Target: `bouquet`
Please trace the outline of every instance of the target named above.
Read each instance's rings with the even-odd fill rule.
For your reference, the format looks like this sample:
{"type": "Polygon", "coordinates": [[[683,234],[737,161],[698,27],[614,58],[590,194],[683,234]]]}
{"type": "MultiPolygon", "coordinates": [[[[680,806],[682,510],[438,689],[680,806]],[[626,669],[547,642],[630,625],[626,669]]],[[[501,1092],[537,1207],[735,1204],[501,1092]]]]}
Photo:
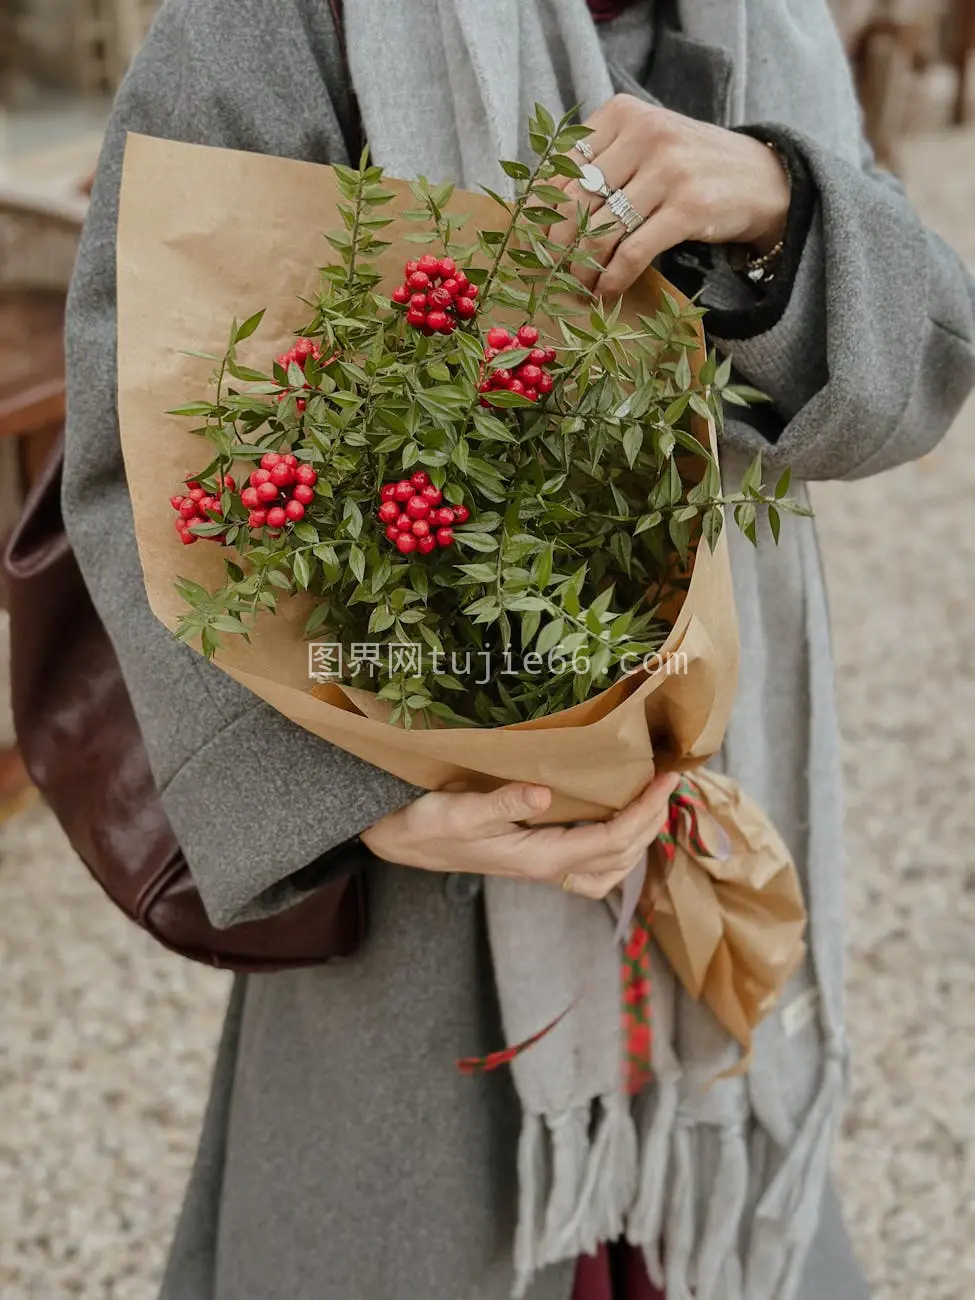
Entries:
{"type": "Polygon", "coordinates": [[[290,347],[261,370],[240,362],[239,346],[261,328],[263,310],[233,326],[207,395],[175,409],[209,445],[206,462],[175,487],[176,530],[185,545],[207,538],[233,550],[222,585],[207,591],[191,580],[177,584],[186,606],[178,631],[213,656],[225,634],[249,635],[256,614],[301,591],[313,598],[304,633],[335,651],[320,657],[321,676],[359,686],[390,705],[388,721],[406,726],[502,726],[549,717],[602,691],[626,673],[655,664],[688,588],[697,543],[715,547],[729,503],[739,526],[755,540],[757,511],[763,508],[777,537],[781,509],[792,510],[786,475],[768,496],[756,461],[735,496],[725,498],[706,428],[721,421],[722,405],[753,396],[730,382],[730,362],[698,355],[702,310],[662,288],[659,310],[626,314],[592,299],[572,271],[595,263],[582,252],[596,224],[583,208],[574,240],[563,248],[546,235],[565,197],[553,181],[582,174],[567,153],[587,130],[540,113],[531,125],[538,164],[504,163],[518,190],[512,204],[495,195],[499,228],[468,230],[469,218],[453,209],[454,187],[414,183],[398,223],[387,211],[395,196],[377,167],[335,168],[340,228],[325,236],[335,253],[290,347]],[[410,227],[399,241],[415,251],[390,295],[375,261],[391,247],[380,235],[395,225],[410,227]]]}
{"type": "MultiPolygon", "coordinates": [[[[726,509],[753,542],[761,510],[777,538],[782,510],[795,512],[786,476],[769,492],[757,460],[735,493],[722,492],[715,441],[724,406],[759,396],[731,384],[730,364],[705,350],[701,310],[651,272],[618,304],[598,302],[575,277],[599,223],[580,210],[576,238],[562,247],[549,236],[565,197],[557,182],[580,175],[569,153],[586,130],[538,109],[530,131],[537,164],[503,163],[516,197],[456,193],[451,186],[390,181],[364,157],[358,170],[324,167],[133,137],[128,146],[120,223],[120,411],[123,445],[150,603],[166,625],[299,725],[419,786],[489,789],[509,779],[539,782],[554,790],[550,820],[606,816],[632,799],[659,769],[691,773],[718,750],[732,703],[738,652],[723,522],[726,509]],[[328,265],[315,272],[323,213],[331,216],[328,265]],[[237,310],[223,350],[196,351],[237,310]],[[235,196],[248,194],[246,221],[235,196]]],[[[776,894],[767,924],[793,927],[776,961],[750,963],[753,1025],[801,957],[802,905],[788,853],[752,804],[728,798],[737,824],[719,828],[709,851],[695,829],[696,863],[736,843],[738,893],[715,891],[707,919],[677,915],[675,967],[700,973],[727,968],[730,899],[776,894]]],[[[699,985],[726,1024],[742,1024],[740,968],[732,979],[699,985]]],[[[644,912],[661,901],[682,854],[667,854],[668,871],[645,889],[644,912]]],[[[761,951],[761,907],[740,906],[761,951]]],[[[699,794],[685,786],[674,830],[699,794]]],[[[733,943],[740,966],[750,945],[733,943]]]]}

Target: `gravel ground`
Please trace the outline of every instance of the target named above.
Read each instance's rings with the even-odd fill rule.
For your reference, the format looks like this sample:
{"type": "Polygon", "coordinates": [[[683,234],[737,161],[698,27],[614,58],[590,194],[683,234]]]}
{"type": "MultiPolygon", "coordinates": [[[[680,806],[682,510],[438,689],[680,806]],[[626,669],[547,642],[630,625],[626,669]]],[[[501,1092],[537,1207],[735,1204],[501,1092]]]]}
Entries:
{"type": "MultiPolygon", "coordinates": [[[[975,616],[969,596],[975,557],[970,504],[975,492],[975,404],[942,446],[925,461],[863,484],[820,486],[816,502],[831,585],[849,788],[850,830],[850,1021],[857,1054],[852,1101],[836,1163],[857,1242],[880,1300],[969,1300],[975,1290],[975,965],[975,868],[970,847],[975,758],[969,722],[975,707],[975,616]]],[[[225,977],[168,957],[115,913],[79,868],[47,813],[35,807],[0,832],[0,1297],[5,1300],[151,1300],[191,1159],[228,983],[225,977]]],[[[975,135],[915,142],[905,156],[917,199],[926,214],[975,261],[975,135]]]]}

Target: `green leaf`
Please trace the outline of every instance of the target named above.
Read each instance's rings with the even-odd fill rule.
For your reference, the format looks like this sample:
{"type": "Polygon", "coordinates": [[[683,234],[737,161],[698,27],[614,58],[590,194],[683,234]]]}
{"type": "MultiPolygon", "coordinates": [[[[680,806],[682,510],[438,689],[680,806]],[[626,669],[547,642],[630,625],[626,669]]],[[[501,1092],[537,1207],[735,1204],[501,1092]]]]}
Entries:
{"type": "Polygon", "coordinates": [[[331,611],[328,602],[322,602],[314,608],[305,625],[303,635],[307,640],[325,626],[328,620],[331,611]]]}
{"type": "Polygon", "coordinates": [[[375,634],[382,633],[392,627],[395,621],[395,617],[391,611],[378,606],[373,612],[370,618],[368,626],[368,631],[375,634]]]}
{"type": "Polygon", "coordinates": [[[669,534],[682,563],[687,562],[689,552],[690,534],[689,524],[672,516],[669,522],[669,534]]]}
{"type": "Polygon", "coordinates": [[[496,577],[496,572],[493,566],[486,564],[464,564],[456,567],[474,581],[480,583],[493,583],[496,577]]]}
{"type": "Polygon", "coordinates": [[[559,617],[547,623],[539,635],[535,645],[536,652],[542,655],[549,654],[560,642],[564,631],[565,623],[563,618],[559,617]]]}
{"type": "Polygon", "coordinates": [[[180,407],[168,410],[166,414],[177,416],[196,417],[207,417],[214,413],[216,409],[211,403],[199,401],[180,407]]]}
{"type": "Polygon", "coordinates": [[[781,524],[781,517],[778,509],[773,505],[769,505],[768,510],[768,517],[770,529],[774,543],[777,545],[779,543],[781,524]]]}
{"type": "Polygon", "coordinates": [[[775,489],[774,495],[776,500],[781,500],[787,496],[791,483],[791,467],[787,467],[779,479],[775,489]]]}
{"type": "Polygon", "coordinates": [[[642,428],[637,425],[633,425],[628,428],[623,437],[623,449],[631,469],[635,464],[643,445],[644,433],[642,428]]]}
{"type": "Polygon", "coordinates": [[[688,389],[692,382],[692,376],[688,353],[682,350],[677,366],[675,374],[675,381],[680,389],[688,389]]]}
{"type": "Polygon", "coordinates": [[[467,532],[462,530],[455,530],[454,536],[457,543],[478,552],[487,553],[498,550],[498,542],[487,533],[467,532]]]}
{"type": "Polygon", "coordinates": [[[729,382],[732,370],[733,361],[731,356],[727,356],[718,366],[715,375],[715,385],[720,389],[725,388],[729,382]]]}
{"type": "Polygon", "coordinates": [[[294,535],[301,541],[314,545],[318,543],[319,539],[318,531],[314,526],[307,522],[300,522],[294,526],[294,535]]]}
{"type": "Polygon", "coordinates": [[[556,174],[573,179],[580,179],[583,174],[580,166],[571,159],[563,155],[556,155],[551,158],[551,164],[556,174]]]}
{"type": "Polygon", "coordinates": [[[532,611],[545,612],[550,608],[549,603],[540,597],[530,595],[526,595],[506,601],[504,606],[509,610],[515,612],[527,612],[532,611]]]}
{"type": "Polygon", "coordinates": [[[741,480],[741,490],[745,495],[759,491],[762,483],[762,459],[760,451],[750,463],[741,480]]]}
{"type": "Polygon", "coordinates": [[[516,180],[526,181],[531,178],[531,169],[523,163],[515,161],[501,161],[501,166],[506,175],[516,180]]]}
{"type": "Polygon", "coordinates": [[[247,319],[235,330],[234,343],[238,343],[252,336],[256,331],[262,322],[266,309],[263,309],[247,319]]]}
{"type": "Polygon", "coordinates": [[[690,401],[690,394],[685,393],[673,401],[668,407],[664,414],[664,421],[666,425],[673,425],[682,417],[690,401]]]}
{"type": "Polygon", "coordinates": [[[354,544],[350,549],[349,556],[349,566],[357,581],[361,583],[364,579],[365,571],[365,556],[362,550],[359,546],[354,544]]]}
{"type": "Polygon", "coordinates": [[[550,544],[538,557],[534,566],[534,579],[540,589],[544,589],[551,581],[554,563],[554,546],[550,544]]]}
{"type": "Polygon", "coordinates": [[[654,511],[653,513],[642,516],[638,521],[634,530],[634,537],[648,530],[657,526],[661,523],[663,517],[661,511],[654,511]]]}
{"type": "Polygon", "coordinates": [[[523,209],[523,216],[534,224],[542,226],[550,226],[559,223],[563,218],[561,213],[553,208],[545,206],[534,206],[523,209]]]}
{"type": "Polygon", "coordinates": [[[735,509],[735,521],[740,530],[748,540],[757,545],[756,524],[756,506],[752,501],[737,505],[735,509]]]}
{"type": "Polygon", "coordinates": [[[539,131],[550,137],[555,134],[556,124],[552,116],[544,106],[536,102],[534,108],[535,114],[535,118],[532,124],[533,128],[537,125],[539,131]]]}
{"type": "Polygon", "coordinates": [[[734,385],[724,389],[722,394],[725,399],[730,400],[739,405],[764,404],[770,403],[772,399],[769,395],[753,387],[746,385],[734,385]]]}
{"type": "Polygon", "coordinates": [[[293,554],[292,565],[295,581],[301,589],[306,590],[310,584],[312,572],[312,565],[306,552],[298,551],[293,554]]]}
{"type": "Polygon", "coordinates": [[[534,409],[535,404],[523,395],[505,390],[496,390],[484,395],[491,406],[499,408],[511,408],[534,409]]]}
{"type": "Polygon", "coordinates": [[[361,534],[363,523],[363,518],[361,510],[356,502],[348,497],[344,503],[343,518],[347,532],[354,538],[358,538],[361,534]]]}

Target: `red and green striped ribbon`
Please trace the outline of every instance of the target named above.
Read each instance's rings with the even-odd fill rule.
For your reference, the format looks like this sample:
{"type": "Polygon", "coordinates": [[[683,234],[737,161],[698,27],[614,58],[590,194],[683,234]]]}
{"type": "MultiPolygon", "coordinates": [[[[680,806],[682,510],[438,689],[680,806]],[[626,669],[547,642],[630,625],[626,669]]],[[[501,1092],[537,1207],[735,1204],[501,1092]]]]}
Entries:
{"type": "MultiPolygon", "coordinates": [[[[621,1015],[624,1045],[623,1067],[624,1085],[628,1095],[634,1095],[651,1083],[652,1033],[650,948],[653,914],[638,909],[627,930],[621,958],[621,1015]]],[[[678,843],[683,842],[698,858],[711,856],[701,837],[699,815],[707,809],[698,787],[691,779],[683,777],[671,796],[667,823],[655,841],[669,867],[673,863],[678,843]]],[[[464,1058],[456,1064],[464,1076],[489,1073],[509,1064],[541,1041],[567,1017],[581,998],[581,994],[559,1016],[529,1038],[517,1044],[485,1056],[464,1058]]]]}
{"type": "MultiPolygon", "coordinates": [[[[621,1016],[624,1046],[623,1082],[626,1095],[637,1095],[653,1081],[651,1062],[653,1042],[650,947],[652,935],[653,912],[638,909],[631,922],[621,961],[621,1016]]],[[[698,788],[690,779],[684,777],[671,796],[667,823],[655,841],[669,868],[673,863],[678,842],[682,839],[696,856],[710,856],[701,836],[698,815],[706,809],[698,788]]]]}

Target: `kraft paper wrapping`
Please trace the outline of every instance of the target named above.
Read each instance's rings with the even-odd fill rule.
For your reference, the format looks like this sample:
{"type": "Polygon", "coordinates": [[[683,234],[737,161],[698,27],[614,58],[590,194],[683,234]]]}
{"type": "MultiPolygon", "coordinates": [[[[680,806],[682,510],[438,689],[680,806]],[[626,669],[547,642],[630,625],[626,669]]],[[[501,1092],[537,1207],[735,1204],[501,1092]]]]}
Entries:
{"type": "MultiPolygon", "coordinates": [[[[213,588],[225,577],[218,547],[182,547],[173,527],[169,496],[208,453],[185,419],[165,414],[205,391],[212,363],[180,353],[183,348],[222,353],[231,321],[267,309],[262,326],[238,351],[241,362],[265,369],[308,317],[300,298],[314,295],[327,250],[322,232],[338,227],[338,191],[330,167],[131,135],[126,152],[118,240],[119,402],[122,447],[150,606],[166,627],[175,630],[182,606],[172,582],[179,575],[213,588]]],[[[688,594],[662,650],[660,668],[626,677],[596,698],[544,720],[495,729],[402,730],[383,721],[381,702],[354,688],[312,685],[302,628],[309,609],[305,596],[282,601],[277,616],[262,615],[250,643],[227,636],[215,664],[296,724],[419,787],[433,790],[454,782],[484,792],[512,779],[545,784],[554,794],[547,821],[605,818],[631,801],[659,770],[695,770],[719,749],[729,718],[737,680],[739,649],[726,540],[722,537],[713,553],[703,544],[697,551],[688,594]]],[[[704,988],[694,912],[685,913],[679,890],[674,905],[683,939],[671,941],[675,965],[704,988]]],[[[626,298],[625,314],[654,312],[666,282],[651,270],[626,298]]],[[[486,196],[457,193],[451,206],[471,216],[471,227],[496,228],[498,211],[486,196]]],[[[400,279],[405,247],[392,247],[377,262],[390,291],[400,279]]],[[[385,216],[416,205],[405,183],[385,181],[397,193],[385,216]]],[[[702,422],[696,432],[716,452],[715,431],[702,422]]]]}
{"type": "Polygon", "coordinates": [[[795,868],[785,844],[760,808],[729,778],[704,770],[693,777],[710,814],[700,821],[699,830],[713,857],[699,857],[677,838],[674,859],[663,881],[648,878],[648,893],[654,902],[654,938],[691,996],[705,1000],[721,1024],[748,1054],[751,1050],[752,1030],[772,1007],[805,956],[804,932],[807,920],[795,868]]]}

